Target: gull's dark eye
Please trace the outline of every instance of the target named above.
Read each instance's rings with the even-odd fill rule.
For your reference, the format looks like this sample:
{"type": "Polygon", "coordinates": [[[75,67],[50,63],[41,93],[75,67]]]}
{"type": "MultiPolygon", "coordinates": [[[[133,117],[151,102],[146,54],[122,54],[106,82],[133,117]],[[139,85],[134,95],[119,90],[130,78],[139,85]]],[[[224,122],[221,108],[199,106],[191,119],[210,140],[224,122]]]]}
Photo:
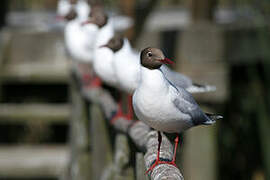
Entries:
{"type": "Polygon", "coordinates": [[[150,52],[148,52],[147,55],[148,57],[152,57],[152,53],[150,52]]]}

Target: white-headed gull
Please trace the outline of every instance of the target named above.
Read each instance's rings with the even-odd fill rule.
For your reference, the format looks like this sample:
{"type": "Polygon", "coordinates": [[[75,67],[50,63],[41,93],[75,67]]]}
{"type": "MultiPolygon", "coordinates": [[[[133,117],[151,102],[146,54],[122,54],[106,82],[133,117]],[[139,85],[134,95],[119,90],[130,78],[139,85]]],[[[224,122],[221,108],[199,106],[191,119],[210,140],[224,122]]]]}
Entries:
{"type": "Polygon", "coordinates": [[[204,113],[200,108],[191,95],[191,94],[184,89],[176,86],[166,78],[161,68],[163,64],[170,64],[173,62],[165,57],[161,50],[154,48],[146,48],[140,53],[141,67],[142,65],[141,72],[140,82],[133,96],[133,105],[135,113],[139,119],[158,131],[158,148],[157,157],[155,163],[149,168],[147,172],[153,169],[156,165],[164,163],[175,165],[176,148],[179,140],[178,133],[182,132],[192,127],[199,125],[211,125],[218,119],[222,119],[222,116],[204,113]],[[175,150],[173,159],[169,162],[160,160],[159,157],[160,147],[162,139],[161,138],[160,131],[170,133],[177,133],[177,137],[175,139],[175,150]]]}

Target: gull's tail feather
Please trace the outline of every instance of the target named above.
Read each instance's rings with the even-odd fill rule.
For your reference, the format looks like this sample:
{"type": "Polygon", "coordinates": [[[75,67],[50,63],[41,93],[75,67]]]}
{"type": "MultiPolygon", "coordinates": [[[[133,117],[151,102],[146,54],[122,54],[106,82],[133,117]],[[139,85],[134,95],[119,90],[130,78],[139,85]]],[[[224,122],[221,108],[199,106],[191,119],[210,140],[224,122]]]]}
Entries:
{"type": "Polygon", "coordinates": [[[217,120],[222,119],[223,119],[223,116],[219,115],[212,114],[208,113],[205,113],[207,117],[208,120],[202,123],[205,125],[209,125],[214,124],[217,120]]]}
{"type": "Polygon", "coordinates": [[[192,86],[188,87],[186,90],[191,93],[201,93],[215,91],[216,89],[216,87],[215,86],[207,85],[202,85],[193,83],[192,86]]]}

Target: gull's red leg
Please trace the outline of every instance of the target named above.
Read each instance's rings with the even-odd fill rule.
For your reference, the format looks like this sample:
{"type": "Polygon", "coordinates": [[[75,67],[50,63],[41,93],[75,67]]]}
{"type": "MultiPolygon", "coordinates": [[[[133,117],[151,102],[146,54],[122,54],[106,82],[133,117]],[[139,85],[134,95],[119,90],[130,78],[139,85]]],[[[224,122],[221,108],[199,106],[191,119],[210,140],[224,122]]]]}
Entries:
{"type": "Polygon", "coordinates": [[[176,162],[176,154],[179,141],[179,136],[178,133],[175,139],[174,153],[173,160],[172,161],[172,165],[173,163],[176,167],[175,160],[176,162]]]}
{"type": "Polygon", "coordinates": [[[102,82],[100,78],[98,76],[94,75],[94,76],[91,80],[91,81],[89,85],[90,88],[100,88],[102,86],[102,82]]]}
{"type": "Polygon", "coordinates": [[[84,64],[78,64],[79,73],[81,74],[82,82],[84,87],[90,87],[92,79],[93,79],[92,74],[86,70],[86,68],[84,64]]]}
{"type": "Polygon", "coordinates": [[[154,164],[146,171],[146,174],[154,169],[154,167],[158,165],[159,164],[161,164],[160,157],[159,158],[160,153],[160,149],[162,140],[162,137],[160,131],[158,131],[158,148],[156,160],[154,164]]]}
{"type": "Polygon", "coordinates": [[[157,157],[155,162],[146,172],[147,174],[150,170],[151,172],[154,168],[156,166],[160,164],[169,164],[174,166],[177,167],[175,162],[176,158],[176,154],[177,148],[179,141],[179,136],[177,133],[177,137],[175,139],[174,153],[172,161],[166,162],[168,161],[161,161],[159,156],[160,152],[160,148],[162,139],[162,137],[159,131],[158,132],[158,143],[159,141],[158,148],[157,157]]]}
{"type": "Polygon", "coordinates": [[[133,118],[133,114],[134,114],[133,110],[132,101],[132,95],[128,95],[128,111],[127,118],[128,120],[132,120],[133,118]]]}

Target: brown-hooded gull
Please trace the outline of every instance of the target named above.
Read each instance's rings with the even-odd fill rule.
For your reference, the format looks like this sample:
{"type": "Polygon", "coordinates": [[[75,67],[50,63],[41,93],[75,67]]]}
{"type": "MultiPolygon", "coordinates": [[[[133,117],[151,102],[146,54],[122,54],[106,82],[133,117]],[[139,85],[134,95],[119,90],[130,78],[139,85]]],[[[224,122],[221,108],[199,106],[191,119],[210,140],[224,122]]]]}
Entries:
{"type": "Polygon", "coordinates": [[[91,9],[89,4],[84,0],[59,0],[57,6],[57,19],[62,20],[64,20],[66,15],[68,14],[71,9],[72,8],[76,9],[75,10],[78,14],[78,18],[82,20],[84,20],[88,17],[88,13],[89,15],[91,9]]]}
{"type": "Polygon", "coordinates": [[[189,92],[179,86],[175,86],[175,84],[167,79],[161,67],[165,64],[170,64],[173,62],[165,57],[162,51],[158,49],[149,47],[143,50],[140,55],[141,68],[139,84],[133,96],[133,105],[135,113],[139,119],[151,127],[158,131],[158,151],[156,160],[147,172],[153,169],[156,165],[164,163],[170,164],[176,166],[175,161],[176,149],[179,139],[178,134],[192,127],[200,125],[210,125],[216,122],[217,118],[221,120],[222,116],[212,114],[204,113],[195,101],[189,92]],[[159,156],[161,141],[162,141],[160,132],[175,133],[178,135],[175,139],[175,150],[173,159],[169,162],[160,160],[159,156]]]}
{"type": "Polygon", "coordinates": [[[84,24],[84,28],[91,28],[96,27],[97,29],[97,33],[95,37],[96,40],[95,43],[93,51],[93,67],[94,71],[101,79],[103,81],[107,84],[113,86],[115,86],[116,82],[116,78],[114,78],[114,71],[112,67],[113,56],[113,52],[109,49],[101,46],[108,42],[110,38],[114,37],[114,30],[110,20],[107,15],[104,11],[103,7],[97,6],[91,10],[90,17],[82,24],[84,24]]]}

